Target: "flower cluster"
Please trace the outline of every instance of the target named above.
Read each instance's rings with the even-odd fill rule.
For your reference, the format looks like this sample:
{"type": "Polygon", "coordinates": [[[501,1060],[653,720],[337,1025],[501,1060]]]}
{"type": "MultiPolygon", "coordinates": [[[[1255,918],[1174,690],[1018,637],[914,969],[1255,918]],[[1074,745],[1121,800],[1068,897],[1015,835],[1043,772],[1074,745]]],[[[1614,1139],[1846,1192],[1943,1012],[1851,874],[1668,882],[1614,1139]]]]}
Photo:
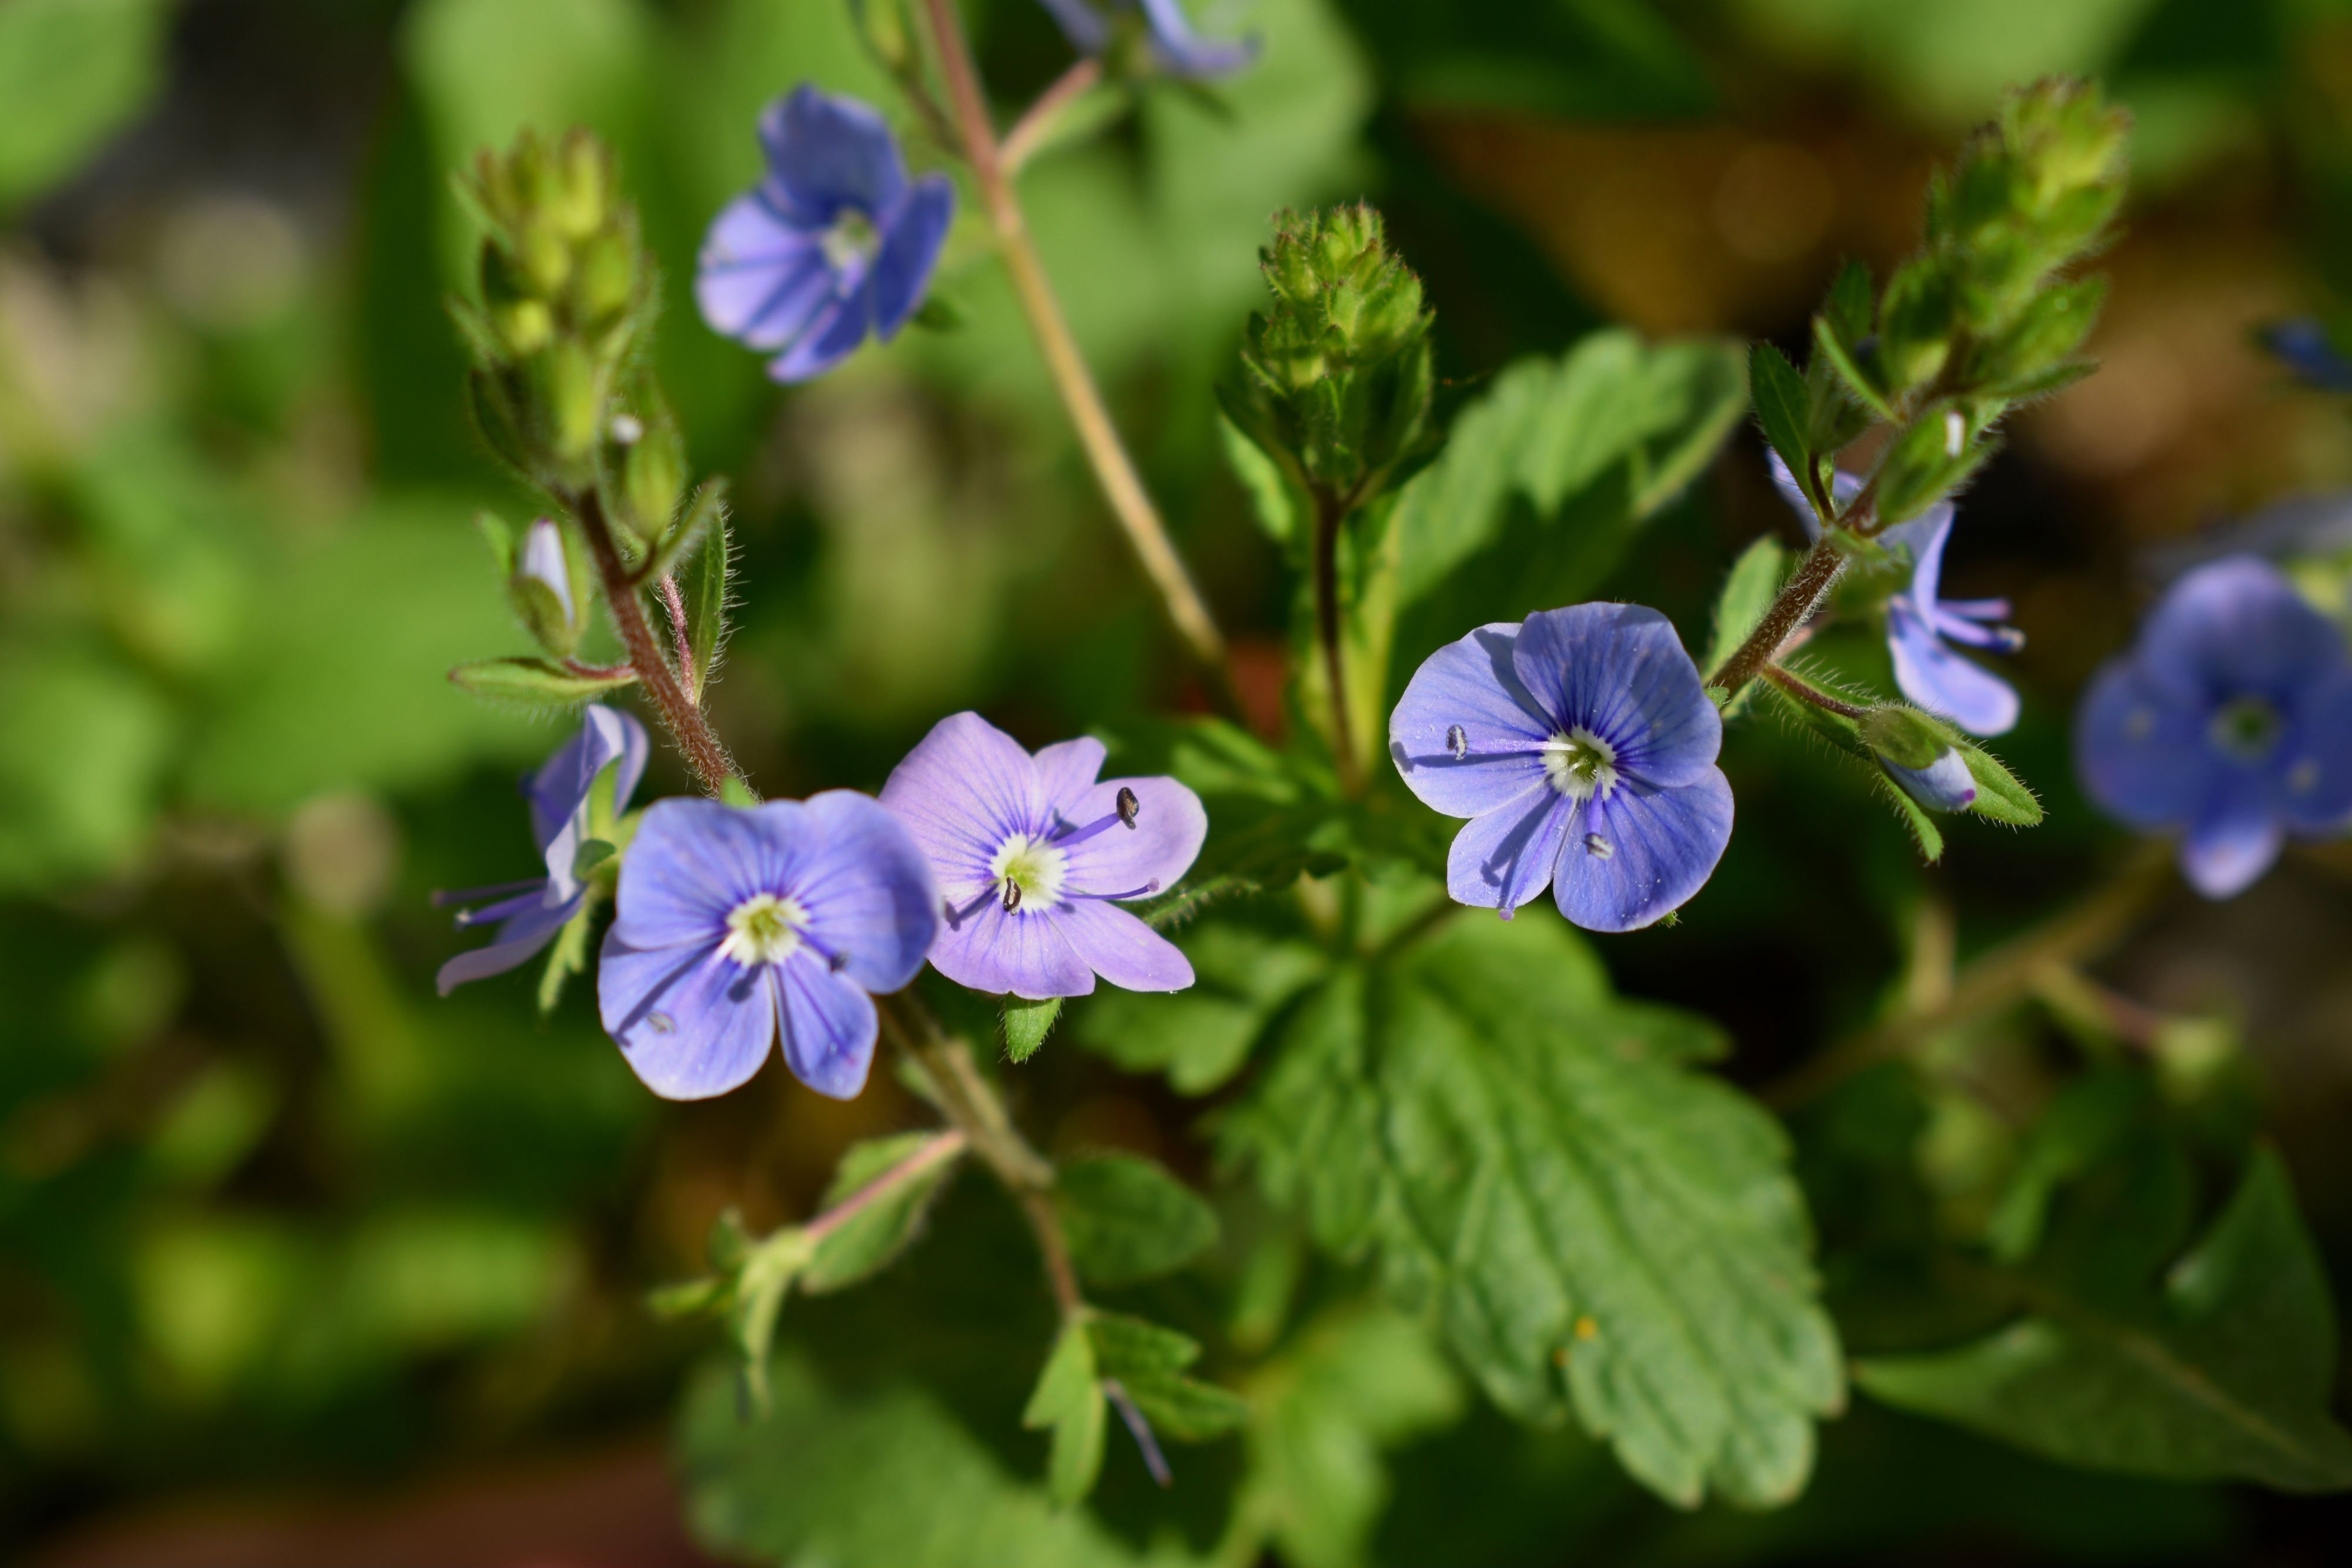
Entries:
{"type": "Polygon", "coordinates": [[[2119,821],[2140,831],[2180,831],[2179,863],[2188,880],[2209,898],[2227,898],[2252,885],[2274,862],[2287,835],[2323,837],[2352,827],[2352,661],[2339,629],[2302,599],[2278,570],[2255,557],[2235,555],[2182,576],[2148,617],[2132,651],[2103,666],[2083,700],[2074,736],[2078,773],[2091,799],[2119,821]]]}
{"type": "MultiPolygon", "coordinates": [[[[866,1080],[879,1028],[872,996],[906,987],[928,957],[946,977],[978,991],[1032,998],[1087,995],[1100,977],[1129,990],[1169,991],[1191,986],[1193,972],[1180,950],[1116,903],[1171,889],[1192,864],[1206,833],[1206,813],[1193,791],[1164,776],[1097,780],[1106,747],[1087,737],[1029,753],[975,713],[943,719],[893,773],[879,800],[845,789],[744,809],[705,800],[665,800],[647,809],[620,863],[616,915],[603,946],[597,988],[603,1023],[646,1085],[668,1099],[722,1094],[751,1079],[778,1042],[794,1077],[830,1097],[855,1097],[866,1080]]],[[[614,809],[631,794],[646,762],[646,735],[634,718],[593,706],[582,732],[527,783],[548,878],[457,896],[512,895],[460,921],[507,920],[496,945],[449,961],[441,988],[517,967],[581,910],[586,895],[572,865],[589,828],[589,800],[598,773],[613,767],[614,809]]]]}

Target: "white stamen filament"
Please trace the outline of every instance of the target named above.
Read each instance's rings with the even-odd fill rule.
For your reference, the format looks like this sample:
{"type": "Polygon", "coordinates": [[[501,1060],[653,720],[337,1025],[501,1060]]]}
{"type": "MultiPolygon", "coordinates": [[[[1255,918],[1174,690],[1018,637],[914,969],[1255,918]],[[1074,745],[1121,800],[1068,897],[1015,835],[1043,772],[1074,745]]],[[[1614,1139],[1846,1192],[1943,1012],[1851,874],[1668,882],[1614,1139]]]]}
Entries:
{"type": "Polygon", "coordinates": [[[1573,800],[1607,799],[1612,793],[1619,776],[1616,767],[1617,752],[1613,746],[1581,725],[1566,733],[1555,735],[1539,748],[1550,785],[1560,794],[1573,800]]]}

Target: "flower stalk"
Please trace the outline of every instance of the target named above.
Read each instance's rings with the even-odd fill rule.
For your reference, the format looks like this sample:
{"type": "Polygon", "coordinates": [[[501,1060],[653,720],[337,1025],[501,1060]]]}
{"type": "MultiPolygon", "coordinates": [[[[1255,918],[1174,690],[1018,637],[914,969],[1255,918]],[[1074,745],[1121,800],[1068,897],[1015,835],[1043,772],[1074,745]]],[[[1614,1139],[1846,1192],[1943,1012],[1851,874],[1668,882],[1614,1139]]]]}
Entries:
{"type": "MultiPolygon", "coordinates": [[[[1162,602],[1170,622],[1207,682],[1212,701],[1231,716],[1242,714],[1223,636],[1171,538],[1117,431],[1097,387],[1078,349],[1039,256],[1012,183],[1013,162],[997,139],[954,0],[927,0],[928,15],[957,131],[1011,280],[1051,377],[1103,493],[1162,602]]],[[[1034,149],[1037,131],[1015,143],[1024,157],[1034,149]]],[[[1066,76],[1047,96],[1069,83],[1066,76]]]]}

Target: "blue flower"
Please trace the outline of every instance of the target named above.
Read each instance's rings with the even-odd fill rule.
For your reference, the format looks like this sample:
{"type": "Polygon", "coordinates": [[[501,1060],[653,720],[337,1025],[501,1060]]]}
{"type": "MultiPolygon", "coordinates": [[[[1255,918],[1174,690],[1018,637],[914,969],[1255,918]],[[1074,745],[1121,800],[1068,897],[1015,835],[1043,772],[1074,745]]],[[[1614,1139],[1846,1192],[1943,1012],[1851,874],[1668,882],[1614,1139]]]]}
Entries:
{"type": "Polygon", "coordinates": [[[522,783],[534,835],[548,874],[543,878],[435,895],[436,904],[466,904],[488,897],[497,901],[485,907],[460,912],[456,920],[461,928],[494,922],[502,923],[492,945],[452,957],[438,972],[437,988],[445,997],[457,985],[511,970],[542,949],[585,904],[588,890],[575,871],[581,847],[591,836],[591,796],[600,773],[612,768],[611,809],[616,815],[634,793],[645,768],[648,747],[645,730],[634,717],[596,704],[584,708],[583,728],[522,783]]]}
{"type": "Polygon", "coordinates": [[[2305,383],[2326,392],[2352,392],[2352,361],[2336,347],[2326,326],[2315,318],[2295,318],[2265,326],[2259,333],[2264,345],[2305,383]]]}
{"type": "Polygon", "coordinates": [[[1535,614],[1520,624],[1492,623],[1434,653],[1413,675],[1391,718],[1391,754],[1409,789],[1437,811],[1473,820],[1455,837],[1448,859],[1448,891],[1458,903],[1511,913],[1551,885],[1563,915],[1585,929],[1625,932],[1654,922],[1690,898],[1707,880],[1727,845],[1734,817],[1731,791],[1717,763],[1722,723],[1693,663],[1665,617],[1643,606],[1593,602],[1535,614]]]}
{"type": "Polygon", "coordinates": [[[1191,79],[1202,79],[1230,73],[1251,64],[1259,51],[1255,38],[1238,42],[1205,40],[1194,33],[1177,0],[1041,0],[1076,49],[1097,58],[1110,52],[1134,32],[1138,16],[1151,66],[1166,75],[1191,79]]]}
{"type": "MultiPolygon", "coordinates": [[[[2023,646],[2022,633],[1998,623],[2011,612],[2007,600],[1949,601],[1939,598],[1941,560],[1957,516],[1953,504],[1947,500],[1877,536],[1882,545],[1908,550],[1915,569],[1910,588],[1889,597],[1886,607],[1888,643],[1898,687],[1914,703],[1979,736],[1999,736],[2014,727],[2021,710],[2017,693],[2008,683],[1953,652],[1948,643],[2009,653],[2023,646]]],[[[1812,537],[1818,538],[1821,525],[1780,457],[1770,456],[1774,481],[1812,537]]],[[[1861,480],[1841,473],[1836,476],[1834,499],[1842,506],[1860,491],[1861,480]]]]}
{"type": "Polygon", "coordinates": [[[953,188],[945,176],[934,173],[909,183],[894,137],[878,113],[864,103],[803,85],[763,112],[759,132],[769,172],[758,186],[726,207],[711,225],[698,260],[696,293],[702,315],[714,330],[761,351],[779,351],[768,369],[774,380],[793,383],[815,377],[840,362],[872,332],[887,342],[902,328],[924,298],[953,213],[953,188]]]}
{"type": "Polygon", "coordinates": [[[1193,984],[1192,967],[1179,948],[1113,902],[1145,897],[1173,886],[1193,862],[1206,836],[1207,817],[1197,794],[1171,778],[1144,777],[1097,780],[1107,752],[1100,741],[1079,737],[1031,753],[976,714],[966,712],[942,719],[891,774],[879,798],[908,827],[928,858],[944,898],[946,924],[929,960],[947,977],[973,990],[1039,999],[1091,994],[1098,977],[1135,991],[1173,991],[1193,984]]]}
{"type": "Polygon", "coordinates": [[[2326,837],[2352,825],[2352,662],[2339,629],[2301,598],[2277,569],[2255,557],[2237,555],[2182,576],[2152,612],[2129,654],[2109,662],[2095,678],[2078,713],[2075,738],[2077,773],[2092,800],[2124,823],[2143,831],[2183,830],[2179,858],[2185,876],[2206,897],[2227,898],[2249,886],[2273,864],[2286,835],[2326,837]]]}
{"type": "Polygon", "coordinates": [[[603,1022],[639,1076],[656,1093],[673,1100],[710,1097],[738,1087],[755,1074],[779,1035],[788,1069],[804,1084],[831,1098],[854,1098],[867,1078],[878,1022],[870,993],[897,990],[915,977],[939,929],[938,895],[921,853],[900,822],[869,796],[838,790],[743,810],[706,800],[667,799],[649,808],[622,863],[616,916],[604,944],[597,986],[603,1022]]]}

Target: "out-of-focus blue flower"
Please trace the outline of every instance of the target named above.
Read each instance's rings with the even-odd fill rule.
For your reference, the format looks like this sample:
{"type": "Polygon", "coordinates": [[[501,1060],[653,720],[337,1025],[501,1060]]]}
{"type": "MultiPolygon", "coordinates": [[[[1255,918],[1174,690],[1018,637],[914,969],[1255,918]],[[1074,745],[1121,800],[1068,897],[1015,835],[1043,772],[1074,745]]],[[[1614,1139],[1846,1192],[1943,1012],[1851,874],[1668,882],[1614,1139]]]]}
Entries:
{"type": "Polygon", "coordinates": [[[667,799],[649,808],[622,863],[616,916],[603,946],[597,988],[603,1022],[640,1079],[666,1099],[698,1099],[726,1092],[753,1077],[780,1034],[786,1065],[801,1082],[830,1098],[854,1098],[866,1080],[878,1025],[870,993],[898,990],[913,977],[939,930],[938,896],[921,853],[898,821],[868,796],[839,790],[743,810],[706,800],[667,799]]]}
{"type": "Polygon", "coordinates": [[[1422,800],[1444,814],[1472,819],[1453,841],[1448,862],[1448,891],[1458,903],[1511,913],[1551,885],[1563,915],[1585,929],[1624,932],[1649,925],[1682,904],[1706,882],[1726,847],[1734,818],[1731,789],[1717,765],[1722,723],[1693,662],[1664,615],[1639,605],[1591,603],[1534,614],[1522,623],[1492,623],[1434,653],[1413,675],[1391,719],[1391,754],[1405,782],[1422,800]]]}
{"type": "MultiPolygon", "coordinates": [[[[1897,685],[1909,700],[1978,736],[1997,736],[2013,727],[2021,712],[2018,695],[2011,685],[1953,652],[1948,643],[2009,653],[2024,645],[2021,632],[1998,623],[2011,612],[2006,599],[1952,601],[1939,598],[1942,558],[1957,517],[1953,503],[1945,500],[1906,522],[1885,529],[1877,538],[1889,549],[1907,550],[1915,570],[1910,588],[1889,597],[1886,607],[1888,643],[1897,685]]],[[[1769,457],[1775,484],[1814,538],[1822,525],[1776,453],[1769,457]]],[[[1841,472],[1834,480],[1834,498],[1842,507],[1860,492],[1861,480],[1841,472]]]]}
{"type": "Polygon", "coordinates": [[[591,837],[590,803],[598,775],[612,768],[612,810],[617,814],[635,792],[649,751],[645,730],[635,717],[599,704],[584,708],[583,728],[522,783],[535,838],[548,874],[543,878],[435,895],[438,904],[466,904],[487,898],[497,901],[457,915],[459,927],[501,922],[493,944],[453,957],[439,969],[436,987],[445,997],[457,985],[511,970],[542,949],[584,904],[588,892],[576,869],[581,847],[591,837]]]}
{"type": "Polygon", "coordinates": [[[2326,326],[2315,318],[2284,319],[2263,328],[2260,335],[2264,345],[2300,379],[2313,387],[2330,392],[2352,392],[2352,361],[2336,347],[2326,326]]]}
{"type": "Polygon", "coordinates": [[[2250,885],[2273,863],[2285,836],[2325,837],[2352,826],[2352,662],[2337,627],[2302,599],[2274,566],[2242,555],[2203,566],[2179,580],[2146,622],[2131,652],[2101,668],[2076,717],[2075,753],[2078,774],[2093,800],[2126,824],[2145,831],[2181,830],[2180,863],[2187,879],[2209,898],[2228,898],[2250,885]]]}
{"type": "Polygon", "coordinates": [[[1202,38],[1193,31],[1178,0],[1040,0],[1073,44],[1083,54],[1099,57],[1110,52],[1139,28],[1152,67],[1165,74],[1192,80],[1225,75],[1249,65],[1258,55],[1257,40],[1218,41],[1202,38]]]}
{"type": "Polygon", "coordinates": [[[758,186],[723,209],[709,229],[698,263],[697,300],[711,329],[758,350],[775,352],[769,373],[781,382],[804,382],[834,367],[872,333],[887,341],[904,326],[925,295],[953,213],[954,191],[945,175],[933,173],[909,183],[896,141],[880,115],[867,104],[803,85],[763,112],[759,131],[769,171],[758,186]]]}
{"type": "Polygon", "coordinates": [[[1193,791],[1169,777],[1096,779],[1107,755],[1101,742],[1087,737],[1049,746],[1034,755],[974,713],[943,718],[893,771],[879,798],[905,823],[927,857],[943,896],[946,925],[929,956],[940,974],[973,990],[1036,999],[1090,994],[1098,977],[1130,991],[1173,991],[1193,984],[1194,973],[1181,951],[1112,901],[1139,898],[1170,888],[1191,867],[1206,835],[1206,812],[1193,791]]]}

